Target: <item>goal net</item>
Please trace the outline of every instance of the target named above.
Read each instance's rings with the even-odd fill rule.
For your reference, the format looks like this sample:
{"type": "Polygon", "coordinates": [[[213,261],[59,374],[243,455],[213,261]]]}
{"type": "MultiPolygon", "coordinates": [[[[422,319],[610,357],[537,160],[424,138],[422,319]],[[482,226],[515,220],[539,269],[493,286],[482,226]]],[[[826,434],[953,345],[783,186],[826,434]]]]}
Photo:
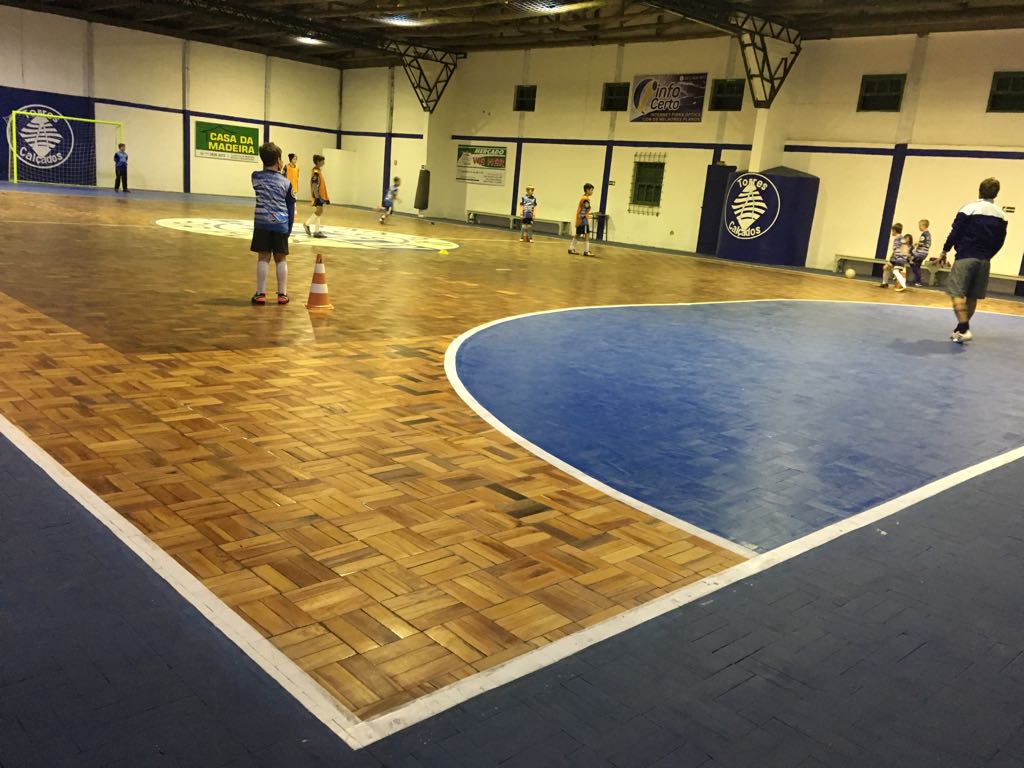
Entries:
{"type": "Polygon", "coordinates": [[[124,143],[123,123],[66,116],[51,110],[42,108],[37,111],[13,111],[8,118],[5,132],[9,149],[8,180],[14,183],[25,182],[88,186],[114,183],[114,168],[113,157],[119,143],[124,143]]]}

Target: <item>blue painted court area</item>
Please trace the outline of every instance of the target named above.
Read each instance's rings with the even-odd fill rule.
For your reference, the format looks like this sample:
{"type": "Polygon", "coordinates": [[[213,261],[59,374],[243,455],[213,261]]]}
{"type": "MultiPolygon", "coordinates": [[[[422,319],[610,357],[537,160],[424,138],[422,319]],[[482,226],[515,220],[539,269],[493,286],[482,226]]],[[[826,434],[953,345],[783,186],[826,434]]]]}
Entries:
{"type": "Polygon", "coordinates": [[[512,318],[466,337],[455,355],[457,375],[471,396],[507,429],[585,474],[677,518],[759,551],[771,549],[1024,443],[1024,404],[1017,393],[1022,372],[1019,350],[1024,339],[1024,318],[981,313],[971,325],[977,340],[963,347],[947,340],[954,323],[952,311],[929,308],[831,302],[771,301],[692,305],[591,308],[512,318]]]}

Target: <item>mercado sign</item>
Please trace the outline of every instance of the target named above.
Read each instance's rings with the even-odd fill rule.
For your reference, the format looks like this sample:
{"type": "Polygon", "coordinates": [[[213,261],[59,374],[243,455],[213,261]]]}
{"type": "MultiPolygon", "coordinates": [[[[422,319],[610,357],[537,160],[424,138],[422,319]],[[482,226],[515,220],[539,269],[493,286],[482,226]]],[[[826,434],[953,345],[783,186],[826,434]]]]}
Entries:
{"type": "Polygon", "coordinates": [[[692,74],[644,75],[634,76],[630,106],[630,122],[700,122],[702,118],[703,106],[707,81],[707,73],[692,74]]]}
{"type": "Polygon", "coordinates": [[[195,156],[249,162],[257,162],[261,130],[257,127],[245,127],[220,123],[213,123],[197,120],[195,124],[195,156]]]}
{"type": "Polygon", "coordinates": [[[507,160],[507,146],[489,146],[458,144],[456,180],[471,183],[500,186],[504,185],[507,160]]]}

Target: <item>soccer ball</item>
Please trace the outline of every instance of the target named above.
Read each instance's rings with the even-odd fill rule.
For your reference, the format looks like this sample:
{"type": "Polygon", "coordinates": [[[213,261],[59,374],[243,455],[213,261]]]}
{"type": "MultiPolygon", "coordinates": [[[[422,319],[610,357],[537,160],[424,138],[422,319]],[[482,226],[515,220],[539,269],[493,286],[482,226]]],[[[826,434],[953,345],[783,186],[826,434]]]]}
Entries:
{"type": "Polygon", "coordinates": [[[847,268],[844,273],[846,278],[851,279],[855,278],[857,273],[853,268],[847,268]]]}

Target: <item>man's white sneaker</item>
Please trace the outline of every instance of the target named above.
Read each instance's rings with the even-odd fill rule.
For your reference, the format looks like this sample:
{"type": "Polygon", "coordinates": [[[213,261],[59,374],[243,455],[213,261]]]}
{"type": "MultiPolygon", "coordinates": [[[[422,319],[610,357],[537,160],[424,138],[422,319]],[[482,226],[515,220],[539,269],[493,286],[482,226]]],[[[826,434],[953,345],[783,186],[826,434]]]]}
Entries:
{"type": "Polygon", "coordinates": [[[968,330],[963,332],[954,331],[949,338],[955,342],[961,344],[973,340],[973,336],[972,331],[968,330]]]}

